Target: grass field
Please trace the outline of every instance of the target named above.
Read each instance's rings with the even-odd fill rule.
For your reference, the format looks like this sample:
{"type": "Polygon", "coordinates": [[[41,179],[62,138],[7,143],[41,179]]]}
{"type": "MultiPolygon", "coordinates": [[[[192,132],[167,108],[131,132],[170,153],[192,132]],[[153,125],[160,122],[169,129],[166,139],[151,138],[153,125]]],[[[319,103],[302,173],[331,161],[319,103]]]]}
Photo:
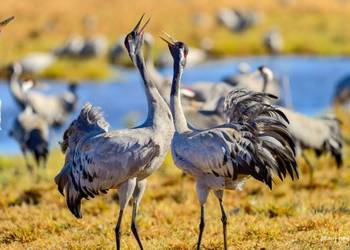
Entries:
{"type": "MultiPolygon", "coordinates": [[[[277,27],[281,32],[285,41],[284,53],[300,53],[330,55],[350,55],[350,30],[345,28],[349,20],[350,6],[350,1],[344,0],[322,0],[318,1],[308,0],[301,1],[281,0],[253,1],[223,0],[212,1],[208,0],[182,1],[165,0],[161,1],[154,0],[144,1],[125,1],[117,0],[111,1],[85,0],[57,1],[34,0],[28,1],[9,0],[1,4],[0,17],[15,15],[17,19],[1,34],[0,53],[2,63],[7,63],[20,58],[31,51],[47,51],[58,46],[68,37],[73,34],[81,34],[87,37],[99,33],[105,34],[111,43],[129,30],[144,11],[153,18],[147,30],[157,36],[164,30],[194,46],[198,46],[202,38],[210,38],[213,42],[212,56],[220,56],[267,53],[262,44],[262,35],[272,27],[277,27]],[[235,34],[218,25],[215,19],[216,12],[223,7],[233,7],[239,9],[254,9],[262,13],[261,23],[243,34],[235,34]],[[93,17],[96,22],[96,27],[88,31],[82,25],[83,21],[86,16],[93,17]],[[193,21],[197,15],[201,15],[203,21],[198,26],[193,21]]],[[[105,60],[97,59],[84,64],[72,67],[72,63],[66,60],[52,66],[44,75],[48,77],[59,76],[74,78],[103,78],[109,74],[105,60]],[[92,63],[96,67],[89,67],[92,63]]],[[[165,46],[159,40],[156,44],[156,53],[165,46]]]]}
{"type": "MultiPolygon", "coordinates": [[[[346,249],[350,247],[350,147],[344,148],[345,163],[342,169],[336,169],[334,161],[326,156],[317,160],[311,152],[307,152],[317,167],[314,185],[309,185],[307,169],[304,162],[300,159],[301,179],[295,182],[288,181],[275,185],[272,191],[263,185],[253,180],[248,181],[242,192],[226,192],[225,199],[226,208],[230,215],[228,229],[229,245],[231,249],[346,249]]],[[[41,169],[34,174],[29,174],[25,168],[23,160],[19,157],[0,156],[0,249],[114,249],[114,230],[118,209],[115,191],[110,190],[108,194],[82,203],[83,219],[75,219],[66,207],[64,199],[57,191],[53,179],[63,164],[64,157],[57,149],[50,156],[47,172],[41,169]]],[[[199,218],[199,207],[195,193],[193,180],[187,177],[181,182],[181,172],[174,167],[169,156],[160,170],[149,179],[149,185],[142,202],[138,223],[145,249],[194,249],[197,237],[199,218]]],[[[204,232],[203,249],[221,249],[223,244],[220,211],[216,198],[211,194],[208,200],[206,217],[207,225],[204,232]]],[[[130,230],[131,206],[124,216],[122,244],[123,249],[138,249],[130,230]]],[[[349,114],[338,110],[338,114],[342,117],[344,131],[348,137],[350,130],[349,114]]]]}

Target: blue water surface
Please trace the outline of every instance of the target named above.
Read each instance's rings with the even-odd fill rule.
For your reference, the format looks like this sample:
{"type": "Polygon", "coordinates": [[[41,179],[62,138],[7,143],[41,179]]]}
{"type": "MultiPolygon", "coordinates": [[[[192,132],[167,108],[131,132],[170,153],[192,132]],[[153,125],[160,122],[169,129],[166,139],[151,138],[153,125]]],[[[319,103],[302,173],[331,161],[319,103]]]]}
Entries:
{"type": "MultiPolygon", "coordinates": [[[[336,84],[340,79],[350,73],[350,58],[340,57],[320,57],[298,56],[282,56],[280,57],[242,57],[208,62],[186,70],[183,76],[183,83],[190,85],[199,81],[218,81],[225,76],[235,73],[237,68],[238,63],[243,61],[249,63],[254,68],[263,65],[267,65],[279,76],[288,76],[290,83],[292,106],[296,110],[309,115],[316,115],[329,108],[330,106],[336,84]]],[[[105,114],[106,118],[114,129],[120,128],[125,126],[125,117],[132,112],[138,114],[139,123],[145,118],[147,105],[138,73],[133,70],[118,69],[118,78],[102,82],[87,82],[78,87],[79,102],[78,106],[79,108],[87,101],[102,108],[105,114]]],[[[2,101],[2,129],[0,132],[0,154],[15,154],[20,152],[17,144],[8,135],[8,131],[12,124],[15,117],[19,111],[10,94],[8,86],[5,82],[0,82],[0,98],[2,101]]],[[[68,87],[60,82],[62,84],[51,84],[42,90],[49,93],[59,93],[64,91],[68,87]]],[[[51,147],[56,147],[64,128],[51,132],[51,147]]],[[[167,68],[162,71],[166,75],[172,75],[172,68],[167,68]]],[[[78,110],[72,115],[71,120],[78,114],[78,110]]],[[[43,81],[49,83],[57,83],[57,81],[43,81]]],[[[64,127],[68,126],[69,122],[64,127]]]]}

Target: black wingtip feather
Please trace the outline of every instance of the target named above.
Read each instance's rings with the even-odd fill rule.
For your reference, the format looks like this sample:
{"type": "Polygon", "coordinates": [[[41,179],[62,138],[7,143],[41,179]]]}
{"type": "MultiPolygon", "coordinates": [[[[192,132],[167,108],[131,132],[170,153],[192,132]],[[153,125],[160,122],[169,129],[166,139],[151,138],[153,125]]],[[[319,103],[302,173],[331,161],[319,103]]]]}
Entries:
{"type": "Polygon", "coordinates": [[[236,125],[240,128],[241,135],[254,144],[257,150],[249,150],[255,160],[256,167],[245,165],[240,166],[239,172],[247,172],[256,179],[263,182],[271,189],[273,176],[275,173],[283,181],[288,173],[292,180],[299,178],[298,167],[295,158],[295,142],[288,130],[286,124],[290,121],[283,112],[270,104],[269,99],[276,99],[277,97],[273,95],[264,93],[258,93],[246,90],[239,89],[233,91],[228,94],[225,100],[225,112],[231,124],[236,125]],[[243,134],[254,135],[245,137],[243,134]]]}

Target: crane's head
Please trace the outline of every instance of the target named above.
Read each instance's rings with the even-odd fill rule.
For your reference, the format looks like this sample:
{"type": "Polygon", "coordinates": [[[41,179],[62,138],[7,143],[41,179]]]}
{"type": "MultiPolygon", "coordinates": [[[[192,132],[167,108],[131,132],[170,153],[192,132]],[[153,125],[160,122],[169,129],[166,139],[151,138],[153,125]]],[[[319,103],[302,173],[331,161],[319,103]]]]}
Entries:
{"type": "Polygon", "coordinates": [[[18,62],[14,62],[13,64],[9,65],[8,69],[7,69],[9,74],[15,76],[19,77],[23,72],[23,66],[18,62]]]}
{"type": "Polygon", "coordinates": [[[27,78],[29,79],[24,79],[26,80],[22,81],[22,90],[25,94],[26,93],[31,90],[34,86],[35,85],[35,81],[33,79],[27,78]]]}
{"type": "Polygon", "coordinates": [[[14,16],[11,16],[11,17],[4,19],[6,20],[0,21],[0,33],[4,27],[14,19],[14,16]]]}
{"type": "Polygon", "coordinates": [[[272,70],[267,67],[263,65],[263,66],[258,67],[258,70],[260,74],[263,78],[265,81],[269,82],[273,80],[274,76],[272,70]]]}
{"type": "Polygon", "coordinates": [[[143,41],[143,36],[145,27],[146,27],[150,20],[150,18],[147,20],[145,24],[141,27],[141,23],[144,17],[144,13],[141,18],[138,22],[134,28],[126,37],[124,41],[124,44],[133,63],[137,62],[136,61],[136,54],[140,52],[142,47],[143,41]]]}
{"type": "Polygon", "coordinates": [[[180,64],[181,67],[185,67],[188,53],[189,51],[188,46],[184,43],[180,41],[177,41],[174,39],[169,35],[165,33],[169,40],[166,39],[162,37],[160,38],[163,40],[167,43],[171,54],[174,60],[174,62],[180,64]]]}

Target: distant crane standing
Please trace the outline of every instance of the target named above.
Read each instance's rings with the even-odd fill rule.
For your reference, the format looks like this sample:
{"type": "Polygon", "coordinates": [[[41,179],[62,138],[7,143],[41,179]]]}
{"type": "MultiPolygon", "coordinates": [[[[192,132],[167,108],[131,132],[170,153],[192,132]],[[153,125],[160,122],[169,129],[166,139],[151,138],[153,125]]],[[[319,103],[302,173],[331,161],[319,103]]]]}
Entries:
{"type": "Polygon", "coordinates": [[[108,124],[99,110],[88,103],[84,106],[78,118],[74,120],[65,132],[63,137],[62,148],[66,155],[65,165],[55,179],[59,191],[66,196],[66,201],[69,209],[77,218],[81,218],[80,206],[82,198],[92,198],[100,192],[105,192],[109,189],[118,188],[120,206],[118,219],[115,231],[117,249],[120,249],[121,225],[123,213],[132,195],[133,199],[133,207],[131,229],[141,249],[143,249],[136,224],[136,216],[146,185],[147,177],[160,167],[170,147],[171,140],[174,130],[173,120],[168,106],[152,82],[145,66],[142,50],[143,38],[143,32],[149,20],[140,28],[144,16],[142,16],[134,29],[125,37],[125,46],[133,63],[138,69],[143,80],[148,106],[148,114],[145,122],[138,127],[108,132],[108,124]]]}
{"type": "MultiPolygon", "coordinates": [[[[253,72],[241,73],[223,77],[222,81],[233,86],[240,88],[246,88],[253,91],[258,92],[263,88],[264,82],[258,78],[260,76],[258,71],[253,72]]],[[[266,87],[266,92],[272,94],[276,96],[280,96],[280,86],[279,82],[274,79],[273,79],[271,83],[269,83],[266,87]]]]}
{"type": "Polygon", "coordinates": [[[279,54],[282,50],[284,45],[283,38],[279,31],[275,28],[269,31],[264,35],[263,42],[265,47],[270,54],[275,55],[279,54]]]}
{"type": "Polygon", "coordinates": [[[282,112],[267,103],[272,96],[268,94],[251,92],[242,90],[232,91],[225,100],[226,111],[234,115],[229,123],[206,130],[189,129],[184,113],[182,109],[179,88],[182,73],[185,66],[188,49],[184,43],[175,41],[169,37],[171,41],[164,39],[168,44],[169,49],[174,61],[174,73],[171,94],[171,110],[176,131],[172,140],[171,150],[176,165],[185,172],[195,177],[197,193],[201,208],[200,231],[196,249],[200,249],[201,241],[205,223],[205,204],[209,193],[212,189],[219,201],[222,214],[222,219],[225,250],[227,249],[227,242],[226,231],[227,217],[223,203],[223,190],[228,189],[236,189],[241,187],[247,177],[252,176],[272,188],[272,179],[275,174],[282,180],[286,177],[287,173],[292,177],[298,177],[298,172],[294,154],[294,143],[285,125],[287,119],[282,112]]]}
{"type": "Polygon", "coordinates": [[[9,132],[9,135],[15,139],[18,143],[20,147],[28,169],[32,172],[33,168],[29,162],[28,155],[27,156],[28,151],[32,153],[36,161],[37,166],[41,166],[46,167],[47,159],[49,151],[48,144],[49,136],[49,128],[47,122],[39,115],[33,112],[32,108],[30,106],[26,106],[24,110],[20,113],[16,117],[12,127],[9,132]]]}
{"type": "MultiPolygon", "coordinates": [[[[340,128],[339,122],[337,119],[328,117],[322,118],[310,117],[283,107],[278,107],[288,118],[290,122],[287,127],[300,149],[299,152],[305,160],[310,169],[310,184],[313,180],[313,172],[315,168],[303,152],[306,149],[311,149],[315,151],[317,156],[327,152],[330,152],[334,158],[338,167],[342,166],[342,152],[343,140],[340,128]]],[[[273,80],[273,74],[271,70],[265,66],[259,67],[259,71],[264,80],[264,86],[268,85],[273,80]]],[[[266,89],[266,87],[262,91],[266,89]]]]}
{"type": "Polygon", "coordinates": [[[61,126],[65,123],[68,118],[69,114],[73,112],[75,108],[77,101],[77,96],[76,91],[77,85],[73,84],[69,85],[68,90],[64,93],[60,95],[47,95],[38,91],[30,90],[33,84],[27,83],[28,90],[24,91],[19,79],[22,72],[22,66],[18,63],[12,64],[12,72],[10,80],[10,85],[11,93],[18,105],[23,109],[26,105],[30,105],[34,112],[42,116],[47,122],[51,126],[57,127],[61,126]]]}
{"type": "Polygon", "coordinates": [[[204,109],[199,109],[194,107],[190,107],[184,108],[185,115],[189,124],[195,128],[202,129],[206,129],[214,127],[225,123],[226,122],[225,118],[224,109],[224,102],[225,98],[221,97],[217,102],[215,108],[211,109],[212,108],[204,109]]]}

